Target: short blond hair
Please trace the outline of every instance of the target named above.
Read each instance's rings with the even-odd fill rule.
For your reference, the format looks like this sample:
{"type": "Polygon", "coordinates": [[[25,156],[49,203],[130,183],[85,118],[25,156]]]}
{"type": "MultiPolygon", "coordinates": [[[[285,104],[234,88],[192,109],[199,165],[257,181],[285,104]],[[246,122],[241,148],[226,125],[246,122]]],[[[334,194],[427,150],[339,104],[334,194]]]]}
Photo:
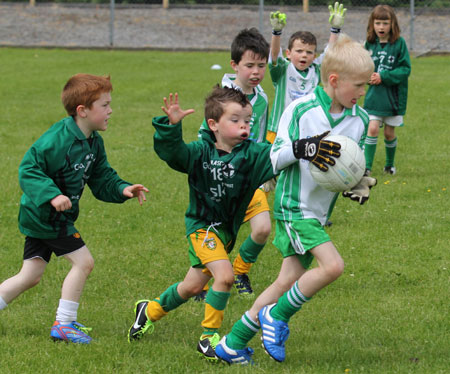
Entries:
{"type": "Polygon", "coordinates": [[[328,86],[328,79],[331,73],[335,73],[343,77],[349,78],[348,77],[367,73],[369,76],[374,70],[374,64],[368,51],[360,44],[345,34],[341,34],[335,42],[327,48],[324,58],[321,65],[321,79],[324,86],[328,86]]]}

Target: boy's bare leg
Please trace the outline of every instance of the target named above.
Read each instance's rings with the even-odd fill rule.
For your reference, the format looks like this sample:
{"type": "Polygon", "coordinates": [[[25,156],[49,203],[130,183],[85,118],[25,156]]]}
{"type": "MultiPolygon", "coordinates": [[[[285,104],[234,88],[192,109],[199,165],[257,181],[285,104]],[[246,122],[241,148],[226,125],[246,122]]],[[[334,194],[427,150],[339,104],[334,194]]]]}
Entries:
{"type": "Polygon", "coordinates": [[[79,249],[64,256],[72,265],[71,269],[64,280],[61,293],[61,299],[78,303],[86,281],[94,266],[94,260],[90,252],[86,246],[84,246],[79,249]]]}
{"type": "Polygon", "coordinates": [[[0,284],[0,295],[7,305],[22,293],[38,284],[45,270],[47,263],[40,258],[34,258],[32,259],[24,260],[21,270],[17,274],[0,284]]]}
{"type": "Polygon", "coordinates": [[[183,281],[178,284],[177,290],[178,294],[184,299],[188,299],[193,296],[198,294],[208,282],[212,278],[203,272],[201,268],[195,268],[191,267],[188,271],[183,281]]]}
{"type": "Polygon", "coordinates": [[[331,241],[319,245],[310,251],[314,256],[318,262],[318,266],[305,272],[299,279],[298,282],[300,291],[307,297],[311,297],[320,290],[334,281],[343,273],[344,267],[344,263],[339,253],[331,241]]]}
{"type": "Polygon", "coordinates": [[[279,298],[288,290],[292,287],[293,283],[303,275],[306,271],[299,261],[296,256],[291,256],[283,259],[279,274],[276,280],[259,295],[250,309],[249,312],[250,317],[257,322],[259,310],[266,305],[276,303],[279,298]]]}

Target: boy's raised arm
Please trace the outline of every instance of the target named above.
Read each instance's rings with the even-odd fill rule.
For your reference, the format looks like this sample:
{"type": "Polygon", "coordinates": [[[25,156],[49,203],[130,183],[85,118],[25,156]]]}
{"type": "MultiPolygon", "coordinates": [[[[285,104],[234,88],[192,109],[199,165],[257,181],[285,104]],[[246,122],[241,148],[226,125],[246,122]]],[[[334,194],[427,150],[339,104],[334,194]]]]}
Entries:
{"type": "Polygon", "coordinates": [[[329,21],[330,27],[331,25],[330,32],[330,36],[328,44],[331,44],[337,40],[339,34],[344,23],[346,12],[347,10],[342,3],[335,2],[334,7],[330,4],[328,8],[330,13],[329,21]]]}
{"type": "Polygon", "coordinates": [[[286,26],[286,14],[278,12],[271,12],[270,17],[270,22],[272,26],[272,35],[270,49],[272,64],[276,66],[278,55],[280,51],[281,45],[281,36],[283,28],[286,26]]]}
{"type": "Polygon", "coordinates": [[[173,94],[171,92],[169,95],[169,100],[165,97],[163,98],[164,104],[161,108],[165,114],[169,117],[169,123],[173,125],[178,123],[186,116],[190,114],[194,113],[194,109],[183,110],[179,105],[178,98],[178,93],[173,94]]]}

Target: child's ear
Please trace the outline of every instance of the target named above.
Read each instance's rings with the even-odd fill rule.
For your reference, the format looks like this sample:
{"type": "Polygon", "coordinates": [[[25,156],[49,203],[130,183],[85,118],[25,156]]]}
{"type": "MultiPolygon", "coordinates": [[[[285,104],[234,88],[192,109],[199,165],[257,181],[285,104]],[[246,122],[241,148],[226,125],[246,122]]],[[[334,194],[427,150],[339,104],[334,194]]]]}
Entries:
{"type": "Polygon", "coordinates": [[[237,68],[238,64],[233,60],[231,60],[230,63],[232,69],[236,72],[237,72],[237,68]]]}
{"type": "Polygon", "coordinates": [[[86,111],[86,107],[83,105],[78,105],[76,109],[77,115],[78,117],[82,118],[86,118],[87,114],[86,111]]]}
{"type": "Polygon", "coordinates": [[[331,73],[329,76],[328,81],[331,87],[335,89],[337,88],[338,79],[339,77],[337,73],[331,73]]]}
{"type": "Polygon", "coordinates": [[[206,120],[208,126],[211,131],[213,131],[213,132],[217,130],[216,122],[215,120],[210,118],[211,119],[207,119],[207,122],[206,120]]]}

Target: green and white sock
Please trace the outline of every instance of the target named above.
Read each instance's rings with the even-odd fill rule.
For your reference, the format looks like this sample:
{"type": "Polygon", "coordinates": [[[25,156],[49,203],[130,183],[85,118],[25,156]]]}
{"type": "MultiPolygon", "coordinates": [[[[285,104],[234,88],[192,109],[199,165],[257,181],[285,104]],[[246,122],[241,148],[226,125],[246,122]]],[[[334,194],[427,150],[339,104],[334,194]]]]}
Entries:
{"type": "Polygon", "coordinates": [[[367,136],[365,140],[365,145],[364,150],[366,162],[366,169],[372,170],[372,167],[376,151],[378,137],[373,137],[367,136]]]}
{"type": "Polygon", "coordinates": [[[233,326],[231,332],[227,336],[226,345],[232,349],[237,350],[244,349],[247,345],[249,341],[253,338],[260,328],[257,322],[251,319],[248,310],[233,326]]]}
{"type": "Polygon", "coordinates": [[[281,296],[276,305],[271,309],[270,313],[273,318],[288,323],[291,317],[302,308],[303,304],[310,300],[311,298],[305,296],[300,292],[297,281],[290,289],[281,296]]]}
{"type": "Polygon", "coordinates": [[[396,138],[390,141],[389,141],[385,139],[384,141],[385,145],[386,157],[385,166],[388,167],[392,167],[394,166],[394,162],[397,145],[398,141],[397,142],[397,136],[396,138]]]}

